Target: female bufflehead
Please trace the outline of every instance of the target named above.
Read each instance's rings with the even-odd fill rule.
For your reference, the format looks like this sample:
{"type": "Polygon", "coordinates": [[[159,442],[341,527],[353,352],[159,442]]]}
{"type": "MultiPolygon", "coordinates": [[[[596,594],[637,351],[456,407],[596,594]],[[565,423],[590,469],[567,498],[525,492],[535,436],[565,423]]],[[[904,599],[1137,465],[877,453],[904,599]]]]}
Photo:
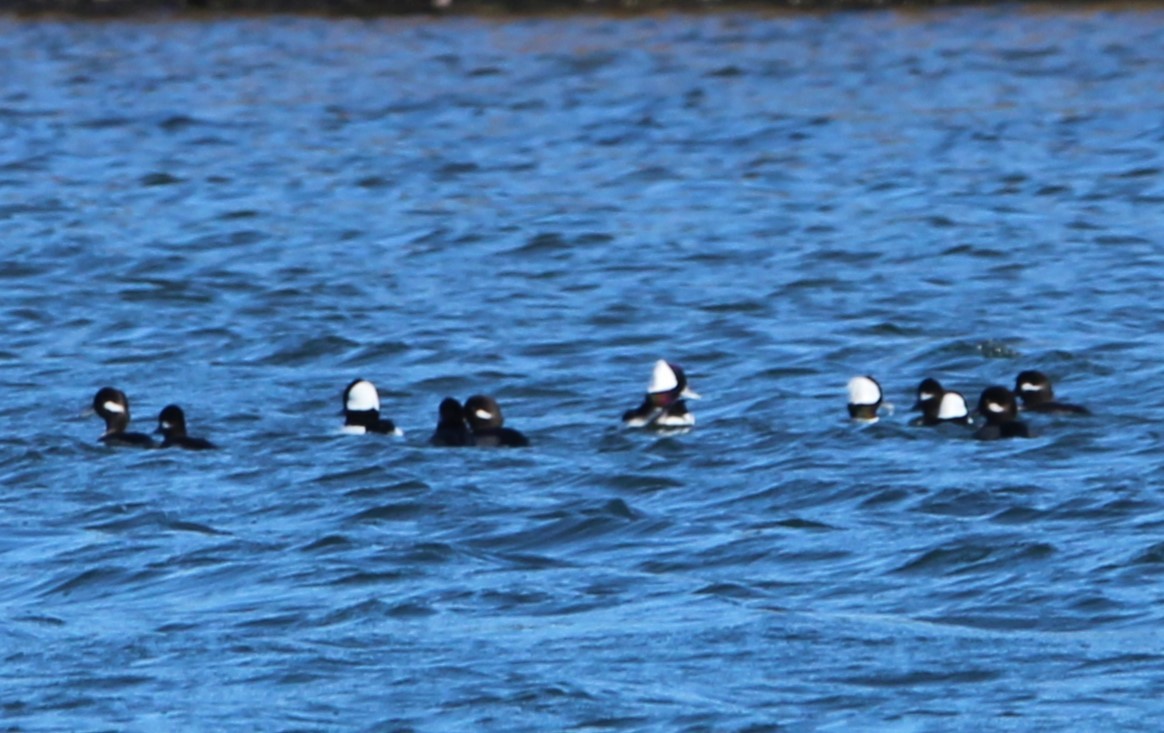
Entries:
{"type": "Polygon", "coordinates": [[[519,431],[509,428],[503,427],[504,420],[499,405],[493,397],[482,395],[474,395],[466,400],[464,407],[464,415],[472,432],[472,445],[491,447],[522,447],[530,445],[528,439],[519,431]]]}
{"type": "Polygon", "coordinates": [[[439,420],[435,430],[429,441],[433,446],[456,447],[473,445],[474,441],[465,420],[464,409],[459,401],[451,397],[447,397],[439,404],[439,420]]]}
{"type": "Polygon", "coordinates": [[[978,405],[978,410],[984,417],[987,423],[975,432],[974,437],[980,440],[993,440],[1003,438],[1022,437],[1031,438],[1028,426],[1017,419],[1017,406],[1013,393],[1004,386],[990,386],[982,392],[978,405]]]}
{"type": "Polygon", "coordinates": [[[96,394],[93,400],[93,409],[105,421],[106,429],[99,441],[111,445],[149,448],[154,446],[154,440],[146,434],[126,431],[130,420],[130,411],[127,396],[121,391],[111,387],[103,387],[96,394]]]}
{"type": "Polygon", "coordinates": [[[849,381],[847,386],[849,398],[847,406],[850,418],[854,420],[869,422],[874,422],[878,420],[878,411],[882,403],[883,395],[880,385],[873,377],[867,375],[854,377],[849,381]]]}
{"type": "Polygon", "coordinates": [[[944,389],[938,380],[931,378],[926,378],[918,385],[916,395],[916,402],[912,405],[911,410],[916,411],[921,411],[924,413],[936,411],[936,405],[940,402],[944,389]]]}
{"type": "Polygon", "coordinates": [[[970,424],[971,420],[965,399],[960,392],[945,390],[937,380],[928,377],[920,383],[917,392],[917,399],[912,409],[921,410],[922,416],[911,421],[910,425],[921,426],[935,426],[943,423],[970,424]]]}
{"type": "Polygon", "coordinates": [[[644,401],[638,408],[626,411],[621,418],[625,426],[635,428],[675,428],[690,427],[695,424],[695,416],[688,411],[685,399],[697,399],[701,397],[688,387],[686,376],[682,368],[664,360],[658,360],[654,366],[644,401]]]}
{"type": "Polygon", "coordinates": [[[376,388],[369,380],[357,379],[351,382],[344,391],[343,398],[345,422],[343,432],[351,434],[362,434],[371,433],[403,435],[391,420],[380,419],[380,402],[376,388]]]}
{"type": "Polygon", "coordinates": [[[1087,415],[1091,412],[1083,406],[1059,402],[1055,401],[1051,381],[1044,373],[1034,370],[1020,372],[1016,379],[1014,392],[1023,402],[1022,409],[1027,411],[1057,414],[1080,414],[1087,415]]]}
{"type": "Polygon", "coordinates": [[[172,404],[163,408],[158,417],[158,426],[155,432],[164,436],[161,448],[178,447],[191,450],[204,450],[218,447],[206,439],[191,437],[187,435],[185,416],[183,411],[178,405],[172,404]]]}

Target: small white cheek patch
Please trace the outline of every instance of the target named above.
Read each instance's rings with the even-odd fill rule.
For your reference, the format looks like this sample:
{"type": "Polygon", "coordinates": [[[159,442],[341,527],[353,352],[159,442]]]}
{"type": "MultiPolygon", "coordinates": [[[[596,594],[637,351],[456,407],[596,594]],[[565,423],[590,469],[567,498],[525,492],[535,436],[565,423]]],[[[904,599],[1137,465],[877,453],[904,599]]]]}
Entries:
{"type": "Polygon", "coordinates": [[[107,401],[102,405],[105,410],[112,413],[123,414],[125,413],[125,408],[121,404],[109,401],[107,401]]]}
{"type": "Polygon", "coordinates": [[[995,402],[987,402],[986,407],[988,411],[995,413],[1004,413],[1007,409],[1002,405],[995,402]]]}
{"type": "Polygon", "coordinates": [[[1020,386],[1020,392],[1037,392],[1041,390],[1041,387],[1030,383],[1022,383],[1020,386]]]}
{"type": "Polygon", "coordinates": [[[936,395],[932,393],[928,392],[923,392],[918,395],[919,401],[925,401],[932,400],[936,395]]]}
{"type": "Polygon", "coordinates": [[[162,422],[161,424],[161,428],[165,430],[170,430],[173,426],[168,422],[162,422]]]}
{"type": "Polygon", "coordinates": [[[477,409],[474,414],[479,418],[485,420],[489,420],[493,418],[493,414],[485,410],[477,409]]]}

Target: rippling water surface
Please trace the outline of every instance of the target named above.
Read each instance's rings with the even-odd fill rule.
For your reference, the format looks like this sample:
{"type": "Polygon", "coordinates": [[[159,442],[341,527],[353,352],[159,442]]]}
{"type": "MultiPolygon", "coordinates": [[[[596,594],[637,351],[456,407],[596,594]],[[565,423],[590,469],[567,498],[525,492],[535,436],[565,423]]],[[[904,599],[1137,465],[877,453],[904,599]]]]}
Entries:
{"type": "Polygon", "coordinates": [[[100,22],[0,21],[0,327],[0,563],[0,716],[12,730],[1155,730],[1164,711],[1164,507],[1160,461],[1164,96],[1164,11],[1032,12],[1011,8],[917,13],[342,21],[288,18],[100,22]],[[914,385],[932,375],[970,396],[1029,367],[1047,371],[1061,396],[1093,407],[1092,418],[1032,418],[1036,439],[988,444],[907,424],[914,385]],[[96,443],[101,421],[82,412],[105,383],[127,390],[141,430],[171,401],[185,405],[192,430],[224,445],[217,453],[110,450],[96,443]],[[535,445],[527,450],[441,450],[426,446],[441,396],[492,392],[535,445]],[[638,401],[658,357],[682,363],[699,393],[697,429],[679,437],[625,433],[616,418],[638,401]],[[408,431],[402,439],[340,435],[340,392],[357,375],[376,381],[387,413],[408,431]],[[869,427],[846,422],[844,383],[858,373],[877,375],[897,410],[869,427]]]}

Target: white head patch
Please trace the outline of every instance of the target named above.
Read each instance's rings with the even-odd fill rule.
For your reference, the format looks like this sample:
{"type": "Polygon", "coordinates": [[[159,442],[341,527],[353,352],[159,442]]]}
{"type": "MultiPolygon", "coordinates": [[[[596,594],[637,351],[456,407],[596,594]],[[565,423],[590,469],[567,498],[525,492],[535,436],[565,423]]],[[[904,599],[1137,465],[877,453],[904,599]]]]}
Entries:
{"type": "Polygon", "coordinates": [[[940,403],[937,418],[944,420],[950,420],[964,418],[968,415],[968,409],[964,397],[960,394],[956,392],[945,392],[940,403]]]}
{"type": "Polygon", "coordinates": [[[485,420],[490,420],[494,417],[493,413],[483,409],[478,409],[473,413],[479,418],[485,420]]]}
{"type": "Polygon", "coordinates": [[[985,406],[988,411],[995,413],[1006,413],[1006,407],[999,403],[991,401],[987,401],[985,406]]]}
{"type": "Polygon", "coordinates": [[[647,390],[650,394],[668,392],[674,389],[678,386],[678,379],[670,365],[664,360],[658,360],[654,366],[652,374],[647,390]]]}
{"type": "Polygon", "coordinates": [[[875,381],[868,377],[864,376],[859,376],[851,379],[848,384],[849,403],[857,405],[869,405],[876,404],[882,400],[882,394],[880,389],[875,381]]]}
{"type": "Polygon", "coordinates": [[[161,428],[165,430],[171,430],[173,427],[171,423],[167,421],[162,421],[160,425],[161,428]]]}
{"type": "Polygon", "coordinates": [[[372,410],[380,411],[380,403],[375,385],[366,380],[360,380],[353,385],[348,392],[345,406],[347,410],[361,412],[372,410]]]}
{"type": "Polygon", "coordinates": [[[933,393],[927,391],[923,391],[918,394],[918,401],[928,401],[933,399],[936,395],[933,393]]]}
{"type": "Polygon", "coordinates": [[[126,412],[125,407],[119,403],[111,401],[105,401],[102,406],[105,410],[112,413],[123,414],[126,412]]]}
{"type": "Polygon", "coordinates": [[[1040,391],[1044,388],[1039,385],[1033,384],[1029,382],[1024,382],[1020,384],[1020,392],[1036,392],[1040,391]]]}

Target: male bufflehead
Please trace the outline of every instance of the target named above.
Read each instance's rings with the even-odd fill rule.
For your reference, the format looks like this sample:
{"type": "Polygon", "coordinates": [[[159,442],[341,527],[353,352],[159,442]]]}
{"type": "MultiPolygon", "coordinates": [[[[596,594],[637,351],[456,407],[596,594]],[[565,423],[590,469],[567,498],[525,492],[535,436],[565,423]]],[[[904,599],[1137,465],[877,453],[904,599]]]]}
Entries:
{"type": "Polygon", "coordinates": [[[849,399],[847,405],[850,418],[854,420],[869,422],[874,422],[878,420],[878,411],[882,403],[883,395],[880,385],[872,376],[858,376],[852,378],[847,385],[849,399]]]}
{"type": "Polygon", "coordinates": [[[1055,401],[1051,381],[1044,373],[1034,370],[1028,370],[1020,373],[1016,378],[1014,393],[1023,401],[1022,409],[1027,411],[1057,414],[1078,414],[1087,415],[1091,412],[1083,406],[1055,401]]]}
{"type": "Polygon", "coordinates": [[[1028,426],[1017,419],[1017,406],[1013,393],[1004,386],[990,386],[982,392],[978,405],[978,410],[984,417],[987,423],[975,432],[974,437],[980,440],[993,440],[1003,438],[1022,437],[1031,438],[1028,426]]]}
{"type": "Polygon", "coordinates": [[[155,446],[153,439],[146,434],[126,431],[130,420],[130,411],[127,396],[121,391],[111,387],[103,387],[96,394],[93,400],[93,409],[105,421],[106,429],[99,441],[108,445],[142,447],[147,448],[155,446]]]}
{"type": "Polygon", "coordinates": [[[944,389],[936,379],[928,378],[920,383],[917,390],[917,399],[912,409],[921,410],[922,415],[909,423],[916,426],[934,426],[944,423],[970,424],[971,420],[965,399],[961,393],[944,389]]]}
{"type": "Polygon", "coordinates": [[[164,436],[160,448],[178,447],[190,450],[204,450],[218,447],[206,439],[187,436],[185,417],[183,410],[177,404],[171,404],[163,408],[158,417],[158,426],[155,432],[164,436]]]}
{"type": "Polygon", "coordinates": [[[467,426],[463,407],[459,401],[451,397],[447,397],[439,404],[439,420],[435,430],[429,441],[433,446],[455,447],[473,445],[474,439],[467,426]]]}
{"type": "Polygon", "coordinates": [[[464,415],[472,432],[472,445],[491,447],[521,447],[529,445],[529,440],[519,431],[509,428],[503,427],[504,420],[500,407],[494,398],[484,395],[473,395],[464,402],[464,415]]]}
{"type": "Polygon", "coordinates": [[[380,419],[380,402],[377,390],[371,381],[356,378],[345,389],[343,396],[345,422],[343,432],[351,434],[373,433],[403,435],[391,420],[380,419]]]}
{"type": "Polygon", "coordinates": [[[628,427],[639,428],[677,428],[690,427],[695,424],[695,416],[687,410],[686,399],[700,399],[699,395],[689,388],[685,374],[681,367],[660,359],[654,365],[651,377],[644,400],[638,408],[626,411],[622,417],[623,424],[628,427]]]}

